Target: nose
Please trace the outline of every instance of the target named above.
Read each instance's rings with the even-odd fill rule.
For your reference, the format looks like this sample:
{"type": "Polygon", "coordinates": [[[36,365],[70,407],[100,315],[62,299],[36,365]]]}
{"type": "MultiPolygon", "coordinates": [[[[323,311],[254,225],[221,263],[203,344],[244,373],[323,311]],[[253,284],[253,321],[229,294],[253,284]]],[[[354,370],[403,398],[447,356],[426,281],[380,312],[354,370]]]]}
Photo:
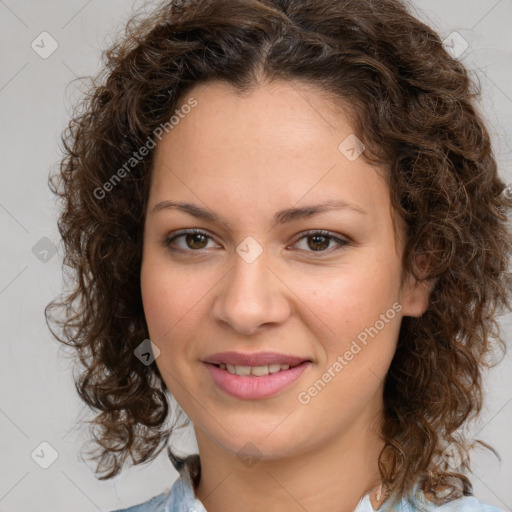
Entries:
{"type": "Polygon", "coordinates": [[[267,324],[277,325],[286,321],[290,314],[291,309],[289,296],[290,292],[282,276],[270,267],[267,254],[264,250],[254,261],[248,262],[236,252],[233,257],[233,263],[231,268],[215,289],[217,291],[212,308],[214,320],[228,326],[239,334],[249,336],[257,333],[267,324]]]}

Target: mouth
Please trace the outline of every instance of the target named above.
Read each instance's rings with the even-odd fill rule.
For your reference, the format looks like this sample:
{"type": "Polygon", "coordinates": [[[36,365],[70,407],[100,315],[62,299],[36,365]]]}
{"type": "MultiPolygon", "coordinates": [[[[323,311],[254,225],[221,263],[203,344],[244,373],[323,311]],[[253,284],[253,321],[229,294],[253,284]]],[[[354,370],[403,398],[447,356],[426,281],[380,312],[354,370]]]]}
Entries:
{"type": "Polygon", "coordinates": [[[282,372],[295,368],[305,363],[311,362],[308,359],[299,363],[293,364],[282,364],[278,363],[256,366],[249,366],[235,365],[224,363],[207,363],[212,365],[231,374],[235,374],[239,376],[260,377],[282,372]]]}
{"type": "Polygon", "coordinates": [[[311,360],[303,360],[298,362],[261,364],[257,366],[233,365],[229,363],[213,362],[203,362],[213,381],[219,389],[231,396],[244,400],[265,399],[277,394],[291,386],[312,366],[311,360]]]}

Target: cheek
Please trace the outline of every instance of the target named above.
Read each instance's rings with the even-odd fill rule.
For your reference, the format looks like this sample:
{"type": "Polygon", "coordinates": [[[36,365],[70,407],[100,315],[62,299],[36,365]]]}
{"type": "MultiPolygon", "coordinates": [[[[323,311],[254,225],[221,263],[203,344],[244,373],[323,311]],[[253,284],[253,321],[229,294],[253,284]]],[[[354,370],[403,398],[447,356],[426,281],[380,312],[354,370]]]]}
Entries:
{"type": "Polygon", "coordinates": [[[345,328],[356,327],[364,328],[373,323],[393,305],[399,299],[399,270],[389,265],[380,265],[367,261],[346,271],[334,274],[324,279],[311,282],[309,292],[306,296],[311,297],[312,304],[319,313],[320,318],[325,319],[339,334],[346,335],[345,328]]]}
{"type": "MultiPolygon", "coordinates": [[[[395,352],[401,322],[400,305],[391,290],[383,290],[382,287],[366,289],[345,281],[343,285],[343,293],[339,293],[330,306],[323,305],[324,311],[330,312],[325,321],[330,327],[329,333],[321,341],[324,352],[320,358],[319,377],[322,382],[327,383],[322,393],[322,398],[314,399],[320,415],[322,411],[322,403],[343,403],[349,417],[357,415],[361,408],[371,400],[382,386],[395,352]]],[[[315,386],[316,379],[312,379],[311,386],[315,386]]]]}
{"type": "Polygon", "coordinates": [[[343,375],[350,375],[357,381],[384,376],[394,355],[401,321],[399,298],[399,267],[391,260],[377,262],[369,259],[352,266],[348,271],[329,276],[332,278],[314,282],[310,286],[311,308],[329,329],[322,329],[326,359],[328,365],[332,364],[340,355],[343,359],[343,375]]]}
{"type": "Polygon", "coordinates": [[[187,334],[194,324],[198,325],[194,313],[198,308],[197,300],[194,301],[194,294],[187,285],[188,277],[170,267],[168,262],[159,262],[158,258],[149,256],[142,263],[140,279],[143,306],[150,339],[159,348],[160,353],[155,362],[164,380],[169,391],[180,404],[187,404],[187,395],[180,384],[188,379],[182,362],[189,358],[190,344],[187,343],[187,334]]]}
{"type": "Polygon", "coordinates": [[[163,256],[148,251],[147,257],[143,260],[141,270],[141,290],[144,312],[151,339],[156,343],[163,352],[167,351],[171,345],[174,349],[178,348],[178,340],[183,340],[185,346],[190,333],[197,330],[206,313],[204,309],[208,299],[208,290],[214,287],[217,280],[209,274],[207,270],[203,273],[195,269],[187,269],[183,266],[178,267],[163,256]]]}
{"type": "Polygon", "coordinates": [[[148,262],[142,265],[141,274],[141,290],[144,312],[151,339],[155,341],[160,338],[165,328],[165,323],[166,311],[172,311],[172,296],[162,280],[158,278],[158,273],[155,267],[148,262]]]}
{"type": "Polygon", "coordinates": [[[141,271],[141,291],[145,317],[152,341],[162,342],[173,327],[186,313],[187,302],[184,298],[183,290],[187,290],[182,280],[167,268],[150,256],[143,260],[141,271]]]}

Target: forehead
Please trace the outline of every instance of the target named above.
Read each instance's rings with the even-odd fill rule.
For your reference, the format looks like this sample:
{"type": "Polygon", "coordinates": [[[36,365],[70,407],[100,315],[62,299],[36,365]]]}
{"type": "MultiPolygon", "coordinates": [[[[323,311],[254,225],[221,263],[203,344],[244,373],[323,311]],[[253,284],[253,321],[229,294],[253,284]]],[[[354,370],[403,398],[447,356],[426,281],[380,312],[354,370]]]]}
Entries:
{"type": "Polygon", "coordinates": [[[348,119],[350,113],[348,105],[345,109],[340,100],[336,101],[323,90],[306,83],[277,80],[273,82],[258,85],[242,93],[226,82],[214,82],[206,84],[200,84],[193,89],[180,101],[181,106],[192,96],[197,103],[193,110],[180,121],[181,129],[173,128],[176,138],[182,136],[187,139],[193,130],[196,137],[204,136],[203,144],[224,142],[237,148],[252,149],[255,154],[261,147],[261,143],[270,144],[269,150],[280,144],[281,150],[294,148],[297,153],[303,149],[313,149],[319,138],[326,138],[324,147],[331,142],[330,138],[337,140],[342,133],[351,134],[353,130],[348,119]]]}
{"type": "Polygon", "coordinates": [[[383,209],[389,210],[389,192],[381,170],[371,166],[361,157],[351,160],[340,149],[340,143],[354,136],[348,115],[344,115],[343,108],[323,92],[307,84],[280,82],[258,86],[248,94],[238,96],[229,84],[216,82],[195,87],[180,101],[181,106],[192,98],[196,102],[157,146],[154,164],[150,203],[166,200],[188,200],[205,205],[216,204],[226,208],[231,204],[266,216],[266,208],[272,206],[273,212],[301,203],[305,205],[330,200],[339,200],[356,203],[376,217],[382,214],[383,209]]]}

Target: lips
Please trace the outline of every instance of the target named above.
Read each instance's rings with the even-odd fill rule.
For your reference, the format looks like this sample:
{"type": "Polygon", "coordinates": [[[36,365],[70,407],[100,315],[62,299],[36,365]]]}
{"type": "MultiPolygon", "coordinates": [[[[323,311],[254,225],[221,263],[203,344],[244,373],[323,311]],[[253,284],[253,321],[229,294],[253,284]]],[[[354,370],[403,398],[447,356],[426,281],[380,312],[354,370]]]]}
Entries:
{"type": "Polygon", "coordinates": [[[209,356],[203,360],[203,362],[217,365],[222,364],[229,364],[235,366],[250,366],[252,367],[263,366],[271,364],[287,364],[293,367],[310,360],[307,358],[289,355],[273,352],[246,353],[230,351],[231,352],[220,352],[209,356]]]}
{"type": "MultiPolygon", "coordinates": [[[[258,376],[252,375],[240,375],[237,373],[232,373],[222,368],[222,363],[217,364],[204,362],[204,366],[213,381],[222,392],[238,399],[247,400],[265,399],[278,394],[289,388],[301,378],[309,369],[313,363],[309,361],[305,361],[287,369],[281,370],[274,373],[262,374],[258,376]]],[[[241,369],[246,367],[235,365],[234,368],[241,369]]],[[[252,371],[263,367],[252,367],[252,371]]]]}

